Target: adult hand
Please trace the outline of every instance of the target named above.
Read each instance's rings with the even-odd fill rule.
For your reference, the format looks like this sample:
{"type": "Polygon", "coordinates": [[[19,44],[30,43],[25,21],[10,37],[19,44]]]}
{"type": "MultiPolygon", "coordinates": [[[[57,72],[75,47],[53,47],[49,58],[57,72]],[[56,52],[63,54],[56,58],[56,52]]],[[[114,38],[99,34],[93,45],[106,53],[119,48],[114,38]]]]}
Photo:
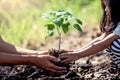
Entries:
{"type": "Polygon", "coordinates": [[[52,56],[48,55],[38,55],[40,56],[36,56],[31,59],[31,62],[35,65],[46,70],[51,71],[49,72],[59,73],[66,72],[66,68],[65,67],[61,67],[54,65],[51,61],[55,62],[59,62],[60,60],[52,56]]]}
{"type": "Polygon", "coordinates": [[[37,50],[36,55],[49,55],[50,54],[49,51],[38,51],[37,50]]]}
{"type": "Polygon", "coordinates": [[[66,63],[68,63],[73,62],[79,59],[79,53],[75,52],[67,52],[69,53],[61,54],[60,55],[61,60],[62,58],[65,59],[61,62],[66,63]]]}

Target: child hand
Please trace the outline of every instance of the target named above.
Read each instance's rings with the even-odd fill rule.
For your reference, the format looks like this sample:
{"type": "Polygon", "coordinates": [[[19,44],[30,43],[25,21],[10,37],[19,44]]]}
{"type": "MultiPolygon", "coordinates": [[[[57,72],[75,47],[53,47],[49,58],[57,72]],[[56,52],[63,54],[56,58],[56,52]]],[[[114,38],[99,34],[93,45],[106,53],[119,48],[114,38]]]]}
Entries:
{"type": "Polygon", "coordinates": [[[76,52],[67,52],[69,53],[61,54],[60,57],[61,59],[64,58],[64,60],[60,62],[67,63],[73,62],[79,59],[79,54],[76,52]]]}

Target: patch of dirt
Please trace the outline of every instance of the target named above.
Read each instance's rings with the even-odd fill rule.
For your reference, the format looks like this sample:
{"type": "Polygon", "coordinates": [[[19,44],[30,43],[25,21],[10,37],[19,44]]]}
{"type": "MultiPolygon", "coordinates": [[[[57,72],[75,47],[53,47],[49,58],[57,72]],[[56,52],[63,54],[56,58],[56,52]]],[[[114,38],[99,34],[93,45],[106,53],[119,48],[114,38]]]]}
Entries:
{"type": "MultiPolygon", "coordinates": [[[[81,64],[77,62],[73,65],[72,66],[68,72],[66,73],[64,73],[58,76],[59,75],[53,75],[51,74],[47,71],[41,69],[34,66],[16,65],[18,66],[0,66],[0,80],[99,80],[97,79],[102,80],[116,80],[120,79],[120,69],[118,69],[116,65],[108,58],[108,60],[106,60],[106,61],[99,64],[95,65],[90,62],[86,61],[86,63],[81,64]]],[[[103,56],[103,55],[104,54],[100,55],[103,56]]],[[[89,58],[88,60],[90,60],[89,58]]]]}
{"type": "MultiPolygon", "coordinates": [[[[85,58],[82,58],[77,61],[73,64],[71,64],[69,69],[68,72],[58,75],[54,75],[50,73],[49,72],[34,66],[25,65],[7,66],[0,66],[0,80],[116,80],[120,79],[120,69],[118,69],[116,65],[113,63],[109,57],[105,52],[102,51],[100,52],[85,58]]],[[[67,34],[68,35],[63,35],[62,45],[62,49],[67,49],[65,50],[74,49],[76,50],[79,49],[93,39],[101,34],[98,29],[93,27],[91,30],[89,29],[83,32],[84,33],[74,32],[74,31],[67,34]]],[[[57,49],[56,48],[58,42],[56,41],[57,39],[57,37],[55,37],[47,40],[46,43],[41,43],[38,49],[39,50],[47,50],[53,48],[57,49]]]]}

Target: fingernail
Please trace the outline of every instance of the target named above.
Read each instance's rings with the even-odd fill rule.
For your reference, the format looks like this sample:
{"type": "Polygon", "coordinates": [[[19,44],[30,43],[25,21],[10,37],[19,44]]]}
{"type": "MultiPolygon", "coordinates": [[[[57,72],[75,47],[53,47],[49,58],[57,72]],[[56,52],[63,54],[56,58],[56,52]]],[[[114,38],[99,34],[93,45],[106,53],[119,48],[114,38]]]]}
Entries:
{"type": "Polygon", "coordinates": [[[59,59],[58,57],[58,61],[61,61],[60,57],[59,59]]]}

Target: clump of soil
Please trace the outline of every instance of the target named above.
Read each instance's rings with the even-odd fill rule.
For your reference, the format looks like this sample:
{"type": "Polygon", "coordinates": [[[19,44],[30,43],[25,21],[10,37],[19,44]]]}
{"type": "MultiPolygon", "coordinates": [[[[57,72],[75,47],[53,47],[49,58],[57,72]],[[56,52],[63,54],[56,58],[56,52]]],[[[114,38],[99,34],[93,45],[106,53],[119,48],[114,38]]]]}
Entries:
{"type": "MultiPolygon", "coordinates": [[[[59,55],[62,54],[66,53],[66,51],[64,50],[60,50],[50,49],[49,51],[50,55],[55,56],[53,57],[59,58],[59,55]]],[[[62,63],[61,61],[65,59],[60,59],[60,61],[58,62],[53,62],[54,64],[58,66],[65,67],[67,68],[67,72],[68,72],[71,65],[71,63],[67,64],[62,63]]]]}
{"type": "MultiPolygon", "coordinates": [[[[60,78],[62,79],[63,77],[63,79],[66,78],[70,78],[71,76],[74,77],[72,76],[76,77],[80,77],[72,70],[69,69],[75,64],[73,63],[69,63],[67,64],[60,62],[65,59],[60,59],[60,61],[58,62],[51,62],[54,64],[58,66],[65,67],[66,67],[67,71],[67,72],[56,74],[58,73],[53,74],[49,73],[50,72],[46,72],[52,75],[49,76],[60,78]],[[58,77],[58,76],[59,76],[60,77],[58,77]]],[[[55,56],[53,57],[59,58],[59,55],[62,54],[66,53],[68,51],[63,50],[59,50],[51,49],[49,51],[50,55],[55,56]]]]}

